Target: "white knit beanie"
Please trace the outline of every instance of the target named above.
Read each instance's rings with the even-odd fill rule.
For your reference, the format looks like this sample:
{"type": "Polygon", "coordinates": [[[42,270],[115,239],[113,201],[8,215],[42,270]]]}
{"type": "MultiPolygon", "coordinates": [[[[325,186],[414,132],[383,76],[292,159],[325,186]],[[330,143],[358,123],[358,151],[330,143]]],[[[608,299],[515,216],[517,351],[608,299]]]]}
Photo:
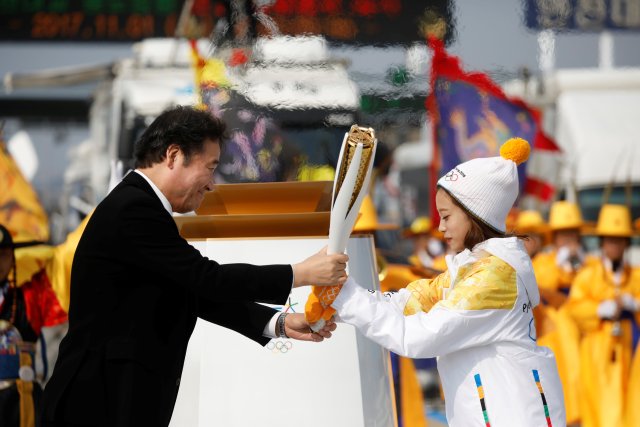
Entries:
{"type": "Polygon", "coordinates": [[[437,185],[443,188],[453,197],[476,217],[494,229],[503,233],[506,231],[505,221],[509,211],[515,202],[519,192],[517,165],[527,160],[530,152],[530,146],[526,140],[519,138],[512,138],[500,147],[500,157],[480,158],[473,159],[458,165],[438,180],[437,185]]]}

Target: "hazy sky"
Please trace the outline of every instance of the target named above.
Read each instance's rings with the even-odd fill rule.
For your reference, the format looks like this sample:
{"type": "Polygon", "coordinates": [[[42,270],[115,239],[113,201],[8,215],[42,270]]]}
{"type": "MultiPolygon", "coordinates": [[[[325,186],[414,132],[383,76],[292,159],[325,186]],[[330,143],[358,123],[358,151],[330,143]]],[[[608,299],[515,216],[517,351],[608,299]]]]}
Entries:
{"type": "MultiPolygon", "coordinates": [[[[456,0],[455,10],[457,38],[449,48],[452,54],[460,55],[467,69],[514,72],[523,65],[535,71],[537,67],[537,34],[524,26],[524,6],[519,2],[511,0],[456,0]]],[[[31,71],[47,68],[69,66],[76,64],[92,64],[109,62],[121,57],[130,56],[130,44],[107,43],[95,44],[68,43],[16,42],[0,44],[0,75],[10,72],[31,71]]],[[[585,33],[556,35],[556,67],[596,67],[598,63],[598,35],[585,33]]],[[[391,65],[404,63],[404,51],[400,49],[365,48],[332,50],[338,55],[351,58],[351,71],[382,73],[391,65]]],[[[621,67],[640,66],[640,32],[614,32],[614,64],[621,67]]]]}

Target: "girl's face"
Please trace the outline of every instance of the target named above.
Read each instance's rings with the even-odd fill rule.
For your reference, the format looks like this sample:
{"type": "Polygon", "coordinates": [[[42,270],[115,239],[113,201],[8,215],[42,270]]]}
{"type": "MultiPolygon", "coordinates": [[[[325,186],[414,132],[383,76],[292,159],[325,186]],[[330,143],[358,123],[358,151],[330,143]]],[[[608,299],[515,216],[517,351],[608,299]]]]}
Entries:
{"type": "Polygon", "coordinates": [[[471,227],[471,220],[463,210],[456,204],[448,193],[439,187],[436,194],[436,205],[440,218],[439,229],[444,235],[444,239],[451,250],[458,253],[465,249],[465,239],[471,227]]]}

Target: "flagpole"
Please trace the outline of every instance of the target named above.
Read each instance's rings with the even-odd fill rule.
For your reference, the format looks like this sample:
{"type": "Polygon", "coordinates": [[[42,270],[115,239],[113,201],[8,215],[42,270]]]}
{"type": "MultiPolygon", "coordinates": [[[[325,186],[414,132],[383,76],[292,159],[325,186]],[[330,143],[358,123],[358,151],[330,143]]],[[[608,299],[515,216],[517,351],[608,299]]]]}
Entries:
{"type": "MultiPolygon", "coordinates": [[[[550,77],[555,68],[555,32],[551,29],[546,29],[539,32],[537,37],[538,47],[538,67],[540,71],[540,74],[538,86],[538,93],[542,94],[545,93],[539,90],[547,90],[547,84],[550,79],[550,77]]],[[[538,210],[541,211],[541,204],[538,205],[538,210]]]]}
{"type": "Polygon", "coordinates": [[[538,47],[538,67],[541,73],[541,84],[547,83],[545,81],[554,70],[555,68],[555,34],[553,30],[549,29],[546,29],[539,32],[537,37],[538,47]]]}
{"type": "Polygon", "coordinates": [[[433,155],[430,167],[430,189],[431,193],[430,202],[432,224],[436,226],[439,224],[439,216],[435,202],[436,187],[439,173],[439,160],[436,119],[434,115],[432,115],[432,135],[433,155]]]}
{"type": "MultiPolygon", "coordinates": [[[[435,82],[434,67],[435,49],[432,45],[430,50],[431,56],[431,61],[429,81],[430,92],[425,101],[426,104],[427,118],[430,118],[431,124],[432,151],[433,155],[429,166],[430,198],[430,215],[433,224],[439,224],[439,216],[435,202],[436,187],[440,168],[439,159],[437,131],[439,118],[437,110],[435,94],[435,82]]],[[[427,45],[430,46],[430,41],[427,39],[427,45]]]]}
{"type": "Polygon", "coordinates": [[[608,70],[614,68],[614,42],[613,37],[611,32],[605,30],[600,32],[599,39],[599,68],[602,70],[608,70]]]}

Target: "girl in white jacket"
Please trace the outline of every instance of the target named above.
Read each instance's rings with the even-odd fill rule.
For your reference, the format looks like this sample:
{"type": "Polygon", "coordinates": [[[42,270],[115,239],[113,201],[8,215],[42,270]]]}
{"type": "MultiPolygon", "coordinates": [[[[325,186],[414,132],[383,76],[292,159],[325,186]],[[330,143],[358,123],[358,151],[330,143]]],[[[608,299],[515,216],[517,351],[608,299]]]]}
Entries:
{"type": "Polygon", "coordinates": [[[435,278],[415,281],[394,295],[366,290],[349,277],[332,306],[342,321],[356,326],[361,333],[386,348],[400,355],[415,358],[438,357],[438,367],[444,392],[447,418],[450,426],[535,427],[547,426],[562,427],[566,425],[562,390],[553,353],[548,348],[537,346],[532,310],[539,302],[539,294],[530,259],[519,239],[505,236],[505,219],[518,194],[517,165],[528,158],[530,148],[526,141],[515,138],[501,146],[500,157],[476,159],[460,164],[438,181],[436,204],[441,220],[439,227],[447,243],[457,255],[447,257],[448,270],[435,278]]]}

